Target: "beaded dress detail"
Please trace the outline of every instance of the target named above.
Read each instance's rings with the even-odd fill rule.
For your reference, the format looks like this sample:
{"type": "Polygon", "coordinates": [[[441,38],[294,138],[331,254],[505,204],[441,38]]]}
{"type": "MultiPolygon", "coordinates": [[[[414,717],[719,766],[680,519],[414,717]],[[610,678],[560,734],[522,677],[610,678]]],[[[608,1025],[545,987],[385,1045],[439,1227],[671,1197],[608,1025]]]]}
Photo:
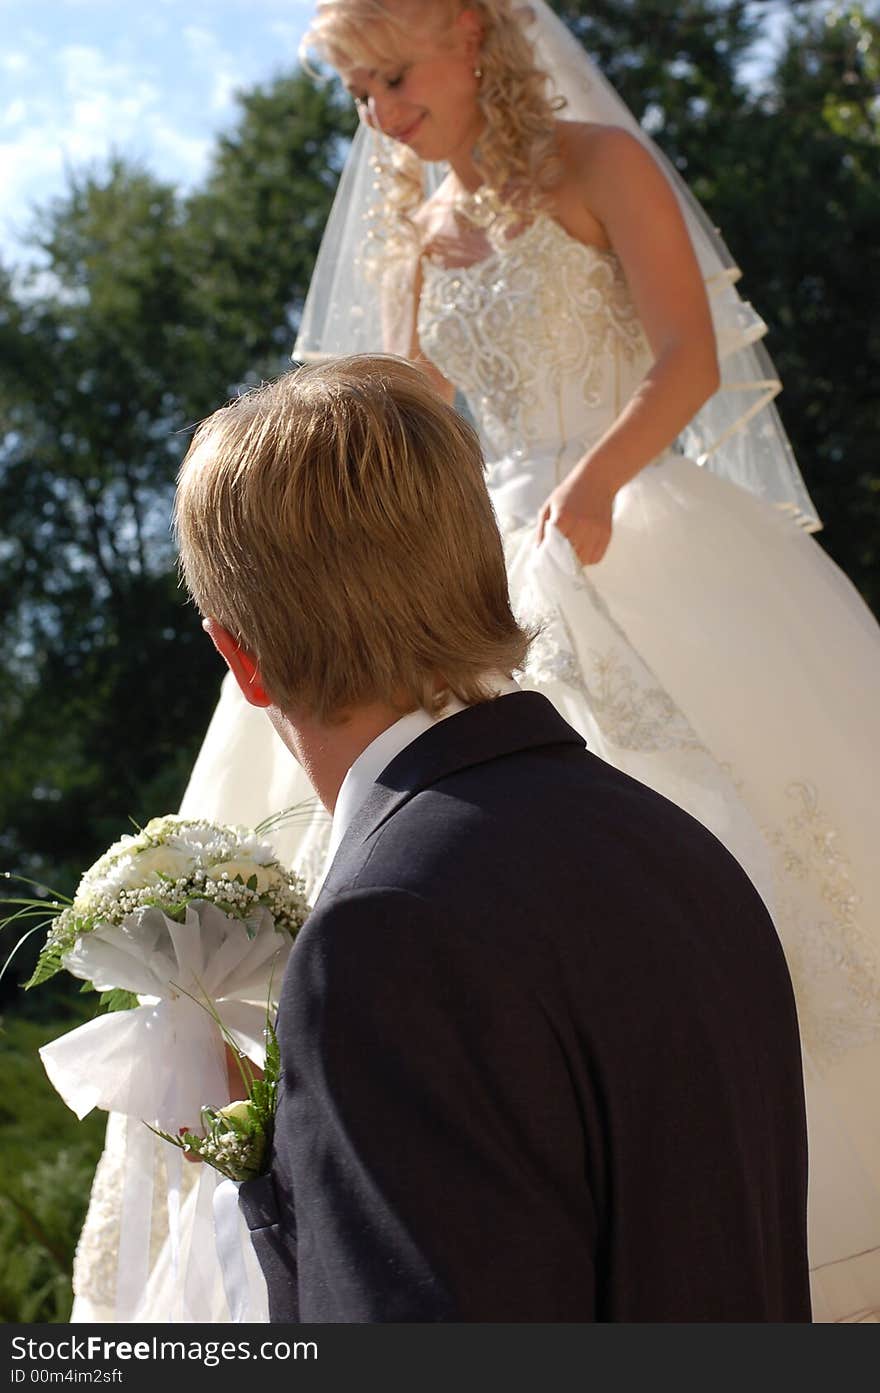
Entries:
{"type": "Polygon", "coordinates": [[[520,235],[498,244],[488,258],[468,266],[446,269],[425,257],[419,323],[422,349],[465,395],[480,426],[489,458],[555,455],[566,442],[596,437],[613,422],[615,407],[631,394],[650,362],[650,353],[616,255],[576,242],[551,218],[539,214],[520,235]]]}

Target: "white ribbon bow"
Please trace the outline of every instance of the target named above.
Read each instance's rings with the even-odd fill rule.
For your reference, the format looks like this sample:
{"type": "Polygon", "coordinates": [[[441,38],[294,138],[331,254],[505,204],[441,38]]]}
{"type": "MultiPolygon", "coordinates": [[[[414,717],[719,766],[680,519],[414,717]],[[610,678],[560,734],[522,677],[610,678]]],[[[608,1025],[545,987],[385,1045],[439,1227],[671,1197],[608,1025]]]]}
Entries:
{"type": "MultiPolygon", "coordinates": [[[[133,1320],[147,1280],[150,1253],[144,1211],[152,1185],[153,1148],[145,1148],[146,1122],[175,1134],[183,1127],[197,1128],[202,1105],[223,1106],[230,1100],[224,1045],[217,1017],[240,1051],[261,1068],[264,1064],[267,999],[278,991],[291,944],[289,936],[276,930],[270,912],[261,906],[244,926],[207,901],[188,906],[183,924],[170,919],[156,906],[135,911],[120,926],[104,925],[81,937],[63,962],[68,971],[102,990],[121,988],[137,994],[142,1004],[136,1008],[101,1016],[41,1047],[40,1055],[52,1084],[80,1119],[97,1106],[138,1121],[126,1131],[126,1182],[121,1216],[117,1320],[133,1320]],[[132,1183],[138,1171],[144,1184],[132,1183]]],[[[169,1239],[174,1269],[181,1244],[177,1223],[179,1197],[169,1184],[169,1239]]],[[[197,1294],[198,1285],[191,1270],[182,1274],[184,1290],[197,1294]]],[[[204,1267],[205,1255],[191,1252],[190,1269],[204,1267]]],[[[188,1301],[178,1302],[178,1317],[199,1319],[187,1312],[188,1301]]]]}

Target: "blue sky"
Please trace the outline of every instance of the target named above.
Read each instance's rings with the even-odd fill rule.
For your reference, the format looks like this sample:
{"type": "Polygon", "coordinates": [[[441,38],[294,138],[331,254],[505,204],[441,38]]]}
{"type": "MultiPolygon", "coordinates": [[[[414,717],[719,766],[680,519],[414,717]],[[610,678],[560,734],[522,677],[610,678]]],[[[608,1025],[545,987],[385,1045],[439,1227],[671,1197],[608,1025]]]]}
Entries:
{"type": "MultiPolygon", "coordinates": [[[[202,178],[215,135],[235,122],[234,90],[263,82],[296,63],[296,48],[312,10],[312,0],[0,0],[0,257],[8,263],[20,260],[31,209],[64,190],[66,168],[100,164],[112,150],[143,161],[157,176],[187,187],[202,178]]],[[[761,9],[774,23],[788,7],[779,0],[762,0],[761,9]]]]}
{"type": "Polygon", "coordinates": [[[7,263],[21,257],[21,239],[30,219],[29,209],[64,190],[66,167],[99,162],[112,150],[143,160],[158,176],[186,185],[201,179],[216,132],[234,124],[234,90],[267,80],[295,64],[297,44],[312,11],[312,0],[0,0],[0,255],[7,263]]]}

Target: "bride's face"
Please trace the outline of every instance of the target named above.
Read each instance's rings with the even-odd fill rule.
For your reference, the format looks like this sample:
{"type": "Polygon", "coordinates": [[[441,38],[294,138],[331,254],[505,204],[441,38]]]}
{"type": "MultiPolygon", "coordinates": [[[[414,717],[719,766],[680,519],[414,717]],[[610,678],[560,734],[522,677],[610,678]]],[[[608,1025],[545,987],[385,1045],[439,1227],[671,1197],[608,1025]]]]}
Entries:
{"type": "Polygon", "coordinates": [[[478,102],[479,80],[475,75],[479,49],[479,28],[473,12],[463,10],[444,34],[428,28],[408,28],[394,47],[394,54],[372,66],[340,67],[340,76],[355,99],[361,119],[398,142],[408,145],[422,160],[430,161],[448,160],[473,148],[484,121],[478,102]]]}

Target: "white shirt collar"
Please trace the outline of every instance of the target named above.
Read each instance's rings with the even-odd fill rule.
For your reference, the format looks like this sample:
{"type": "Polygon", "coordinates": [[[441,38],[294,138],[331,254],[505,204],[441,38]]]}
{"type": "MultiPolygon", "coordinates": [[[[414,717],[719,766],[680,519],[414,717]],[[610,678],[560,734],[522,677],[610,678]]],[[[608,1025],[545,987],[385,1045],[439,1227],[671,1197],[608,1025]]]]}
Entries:
{"type": "MultiPolygon", "coordinates": [[[[466,709],[465,705],[453,697],[436,716],[421,708],[408,713],[377,736],[362,752],[348,770],[339,791],[333,816],[327,859],[328,866],[357,811],[365,801],[373,784],[384,769],[408,746],[422,734],[440,721],[466,709]]],[[[498,696],[514,693],[520,690],[517,683],[504,675],[492,673],[487,679],[498,696]]]]}

